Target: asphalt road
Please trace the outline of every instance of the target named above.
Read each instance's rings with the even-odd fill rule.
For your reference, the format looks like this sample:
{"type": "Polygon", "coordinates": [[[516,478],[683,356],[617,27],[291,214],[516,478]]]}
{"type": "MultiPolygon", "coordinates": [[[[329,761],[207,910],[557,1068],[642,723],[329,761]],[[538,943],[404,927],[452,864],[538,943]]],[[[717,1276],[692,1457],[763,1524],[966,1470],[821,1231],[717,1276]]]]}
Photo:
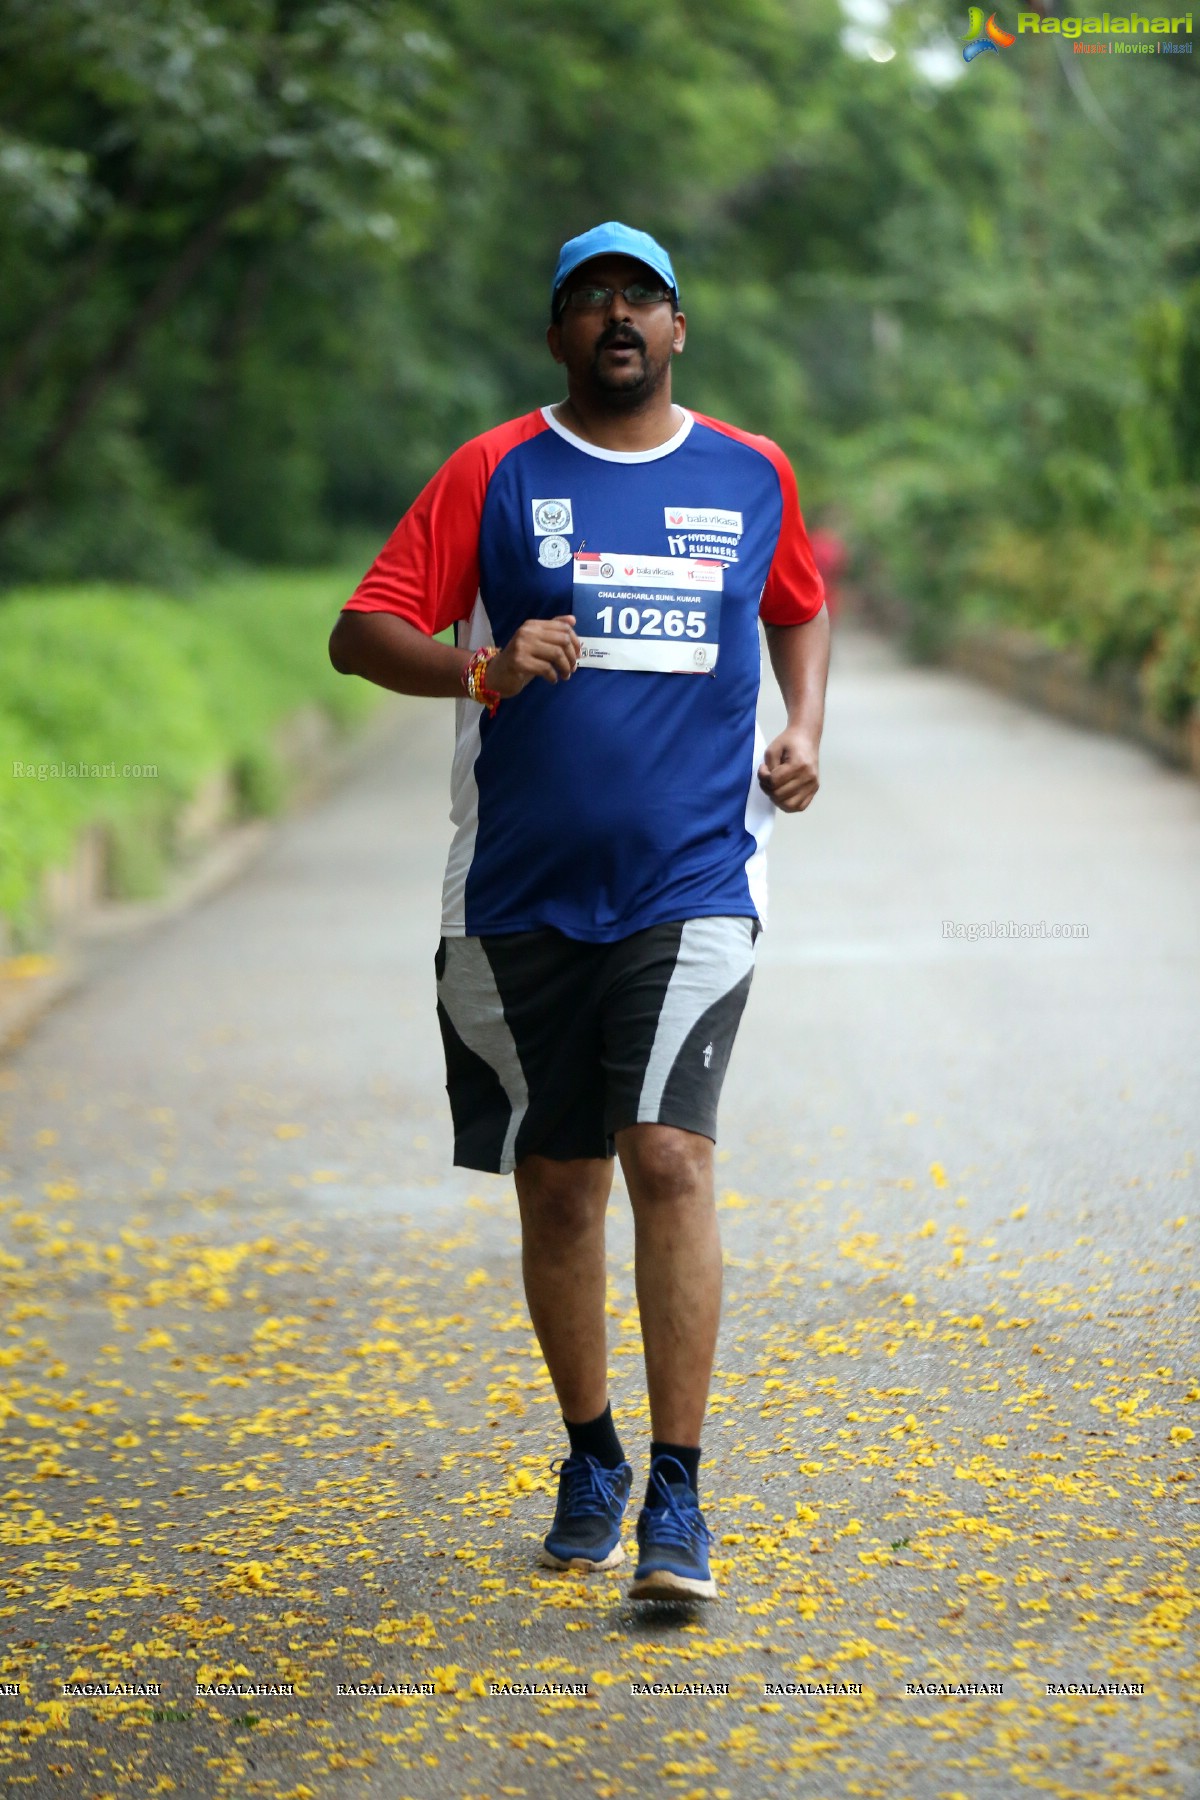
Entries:
{"type": "MultiPolygon", "coordinates": [[[[450,708],[397,700],[395,732],[333,797],[284,823],[236,884],[107,958],[0,1066],[0,1436],[5,1454],[0,1680],[0,1761],[13,1794],[416,1797],[668,1793],[700,1800],[787,1795],[931,1800],[1200,1795],[1196,1220],[1200,1210],[1200,788],[1129,747],[1034,715],[946,672],[910,670],[874,638],[838,634],[820,796],[805,816],[779,821],[771,853],[771,915],[723,1103],[719,1169],[727,1301],[701,1480],[723,1599],[710,1609],[640,1608],[624,1599],[624,1570],[589,1581],[534,1569],[563,1443],[552,1396],[523,1313],[512,1184],[453,1170],[431,985],[449,780],[450,708]],[[99,1696],[63,1684],[124,1681],[160,1690],[99,1696]],[[199,1694],[196,1682],[286,1690],[199,1694]],[[998,921],[1017,935],[947,934],[998,921]],[[587,1692],[492,1692],[506,1682],[587,1692]]],[[[610,1223],[613,1400],[638,1480],[647,1437],[626,1203],[617,1191],[610,1223]]]]}

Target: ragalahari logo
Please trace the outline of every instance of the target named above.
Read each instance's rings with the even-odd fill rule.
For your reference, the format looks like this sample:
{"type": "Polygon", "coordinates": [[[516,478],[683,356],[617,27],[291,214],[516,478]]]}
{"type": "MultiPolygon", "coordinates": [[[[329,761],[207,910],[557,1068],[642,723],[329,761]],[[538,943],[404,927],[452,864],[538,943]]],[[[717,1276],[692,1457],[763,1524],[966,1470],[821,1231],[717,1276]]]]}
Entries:
{"type": "Polygon", "coordinates": [[[1015,36],[1005,31],[997,22],[995,13],[988,15],[985,25],[983,9],[979,6],[972,6],[969,10],[969,30],[965,35],[963,55],[966,62],[970,63],[979,55],[988,51],[998,53],[1000,49],[1009,47],[1016,42],[1015,36]]]}

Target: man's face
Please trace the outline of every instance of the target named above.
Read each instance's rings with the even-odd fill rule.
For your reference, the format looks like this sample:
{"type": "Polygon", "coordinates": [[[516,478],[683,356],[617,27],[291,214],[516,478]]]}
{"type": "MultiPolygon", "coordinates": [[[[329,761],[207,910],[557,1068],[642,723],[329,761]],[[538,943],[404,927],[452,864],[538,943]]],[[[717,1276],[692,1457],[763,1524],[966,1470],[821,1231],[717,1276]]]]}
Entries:
{"type": "Polygon", "coordinates": [[[652,305],[632,306],[620,291],[638,282],[665,291],[666,283],[645,264],[624,256],[605,256],[588,261],[572,272],[563,285],[562,298],[579,289],[602,286],[616,290],[607,306],[577,310],[567,301],[558,320],[548,328],[547,340],[555,360],[566,366],[572,390],[584,389],[591,401],[624,411],[644,404],[658,392],[669,373],[671,357],[684,348],[685,320],[670,298],[652,305]]]}

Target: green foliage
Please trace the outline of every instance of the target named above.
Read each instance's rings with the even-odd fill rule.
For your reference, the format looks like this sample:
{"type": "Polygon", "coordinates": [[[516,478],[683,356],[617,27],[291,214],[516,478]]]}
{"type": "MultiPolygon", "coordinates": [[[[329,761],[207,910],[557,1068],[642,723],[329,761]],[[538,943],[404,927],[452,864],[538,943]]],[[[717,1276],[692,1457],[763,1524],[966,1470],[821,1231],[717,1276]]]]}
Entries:
{"type": "MultiPolygon", "coordinates": [[[[0,452],[0,523],[79,513],[78,548],[87,551],[111,496],[129,498],[120,445],[145,444],[149,461],[213,538],[248,553],[310,555],[321,535],[324,461],[312,425],[344,356],[353,357],[357,294],[380,296],[417,249],[433,215],[437,147],[449,127],[450,51],[421,11],[364,0],[286,6],[227,0],[130,0],[115,12],[90,0],[9,0],[0,15],[0,98],[7,134],[0,142],[0,248],[7,276],[0,294],[0,333],[9,349],[0,395],[6,426],[0,452]]],[[[37,531],[6,536],[2,555],[10,576],[53,573],[37,555],[37,531]]],[[[127,560],[114,574],[148,574],[156,558],[150,526],[114,538],[127,560]]],[[[148,489],[139,512],[151,519],[160,508],[148,489]]]]}
{"type": "Polygon", "coordinates": [[[328,632],[354,575],[312,574],[232,577],[213,581],[184,602],[151,592],[99,587],[17,593],[4,607],[5,699],[0,721],[0,909],[24,939],[37,936],[43,871],[65,860],[80,826],[91,822],[105,826],[112,890],[125,898],[159,892],[173,849],[179,811],[217,771],[231,771],[240,809],[247,814],[274,811],[286,797],[286,779],[274,738],[281,721],[305,706],[317,706],[343,729],[362,717],[379,699],[379,690],[337,676],[325,655],[328,632]]]}
{"type": "MultiPolygon", "coordinates": [[[[1195,578],[1196,563],[1192,561],[1191,580],[1178,591],[1178,605],[1173,608],[1142,670],[1143,687],[1149,703],[1158,716],[1173,724],[1183,723],[1200,705],[1200,591],[1195,578]]],[[[1192,544],[1193,556],[1200,544],[1192,544]]]]}
{"type": "Polygon", "coordinates": [[[46,769],[55,761],[52,751],[32,731],[27,721],[6,709],[0,712],[0,740],[5,761],[0,767],[0,915],[12,921],[21,936],[36,928],[37,895],[42,872],[68,859],[76,833],[87,817],[87,796],[81,784],[39,779],[36,771],[46,769]]]}
{"type": "Polygon", "coordinates": [[[1180,477],[1188,483],[1200,484],[1200,279],[1190,284],[1181,304],[1178,337],[1178,358],[1176,378],[1165,396],[1170,406],[1171,423],[1180,477]]]}
{"type": "MultiPolygon", "coordinates": [[[[76,590],[57,595],[18,595],[5,610],[5,703],[37,735],[73,763],[152,765],[172,799],[184,799],[221,760],[222,744],[200,675],[181,651],[187,620],[167,601],[149,596],[120,597],[102,590],[76,590]]],[[[134,788],[121,780],[104,803],[120,808],[133,803],[134,788]]]]}
{"type": "Polygon", "coordinates": [[[1112,670],[1140,671],[1143,695],[1155,714],[1168,723],[1180,723],[1200,700],[1200,530],[1184,525],[1167,538],[1148,530],[1104,535],[1078,527],[1049,534],[998,523],[972,539],[961,560],[961,587],[956,614],[977,620],[1015,624],[1059,645],[1079,646],[1097,676],[1112,670]]]}
{"type": "MultiPolygon", "coordinates": [[[[836,498],[856,544],[861,576],[905,623],[914,650],[934,654],[962,615],[1007,620],[1084,649],[1094,668],[1142,669],[1144,694],[1161,717],[1180,718],[1196,698],[1195,661],[1200,642],[1187,574],[1200,545],[1188,518],[1200,473],[1200,125],[1190,58],[1165,59],[1141,81],[1121,65],[1024,42],[926,100],[901,128],[897,153],[904,174],[880,231],[886,281],[860,282],[861,307],[873,310],[872,340],[864,357],[873,390],[872,415],[837,437],[820,490],[836,498]]],[[[928,36],[931,8],[915,2],[895,8],[900,29],[928,36]]],[[[819,406],[825,383],[818,377],[808,390],[819,406]]]]}

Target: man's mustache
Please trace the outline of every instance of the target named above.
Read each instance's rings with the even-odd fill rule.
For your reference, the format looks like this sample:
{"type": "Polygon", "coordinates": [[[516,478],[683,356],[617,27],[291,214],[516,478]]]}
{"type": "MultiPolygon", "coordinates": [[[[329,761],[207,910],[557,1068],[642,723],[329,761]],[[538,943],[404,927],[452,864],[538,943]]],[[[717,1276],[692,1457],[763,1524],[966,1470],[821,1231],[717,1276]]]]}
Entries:
{"type": "Polygon", "coordinates": [[[597,357],[610,347],[629,347],[637,349],[644,355],[646,351],[645,339],[633,328],[626,325],[614,325],[606,329],[597,344],[595,353],[597,357]]]}

